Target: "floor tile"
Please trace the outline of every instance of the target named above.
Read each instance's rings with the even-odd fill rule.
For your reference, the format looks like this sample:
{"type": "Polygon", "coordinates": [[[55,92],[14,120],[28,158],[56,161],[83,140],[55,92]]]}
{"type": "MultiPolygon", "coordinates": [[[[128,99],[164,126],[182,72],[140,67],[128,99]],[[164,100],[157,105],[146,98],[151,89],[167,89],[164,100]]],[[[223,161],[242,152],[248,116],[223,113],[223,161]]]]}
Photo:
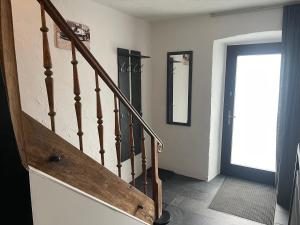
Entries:
{"type": "MultiPolygon", "coordinates": [[[[208,208],[215,195],[225,180],[225,176],[221,175],[209,182],[202,181],[192,178],[183,176],[167,171],[160,171],[162,179],[163,189],[163,207],[171,213],[171,220],[170,225],[262,225],[256,222],[228,214],[213,210],[208,208]]],[[[275,218],[278,225],[287,225],[284,220],[285,210],[278,207],[279,212],[275,218]]],[[[136,187],[142,191],[143,186],[143,180],[141,176],[136,179],[136,187]]],[[[151,184],[151,175],[148,178],[148,196],[152,197],[151,184]]]]}

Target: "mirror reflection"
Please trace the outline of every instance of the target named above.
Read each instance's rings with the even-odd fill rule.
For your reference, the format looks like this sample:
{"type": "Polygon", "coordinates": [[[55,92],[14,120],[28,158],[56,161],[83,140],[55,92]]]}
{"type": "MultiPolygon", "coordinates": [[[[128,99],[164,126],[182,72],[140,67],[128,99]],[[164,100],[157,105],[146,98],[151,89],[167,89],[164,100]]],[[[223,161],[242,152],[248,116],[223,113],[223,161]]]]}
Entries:
{"type": "Polygon", "coordinates": [[[167,121],[169,124],[186,125],[190,125],[191,121],[190,115],[191,113],[191,87],[192,65],[192,52],[188,51],[183,52],[172,52],[168,53],[168,112],[168,116],[167,121]]]}

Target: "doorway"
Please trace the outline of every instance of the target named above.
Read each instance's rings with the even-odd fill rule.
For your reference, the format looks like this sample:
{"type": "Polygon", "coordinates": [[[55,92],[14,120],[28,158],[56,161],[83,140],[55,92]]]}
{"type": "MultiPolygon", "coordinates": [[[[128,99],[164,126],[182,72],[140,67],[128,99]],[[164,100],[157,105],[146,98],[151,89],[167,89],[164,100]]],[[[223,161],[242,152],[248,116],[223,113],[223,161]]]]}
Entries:
{"type": "Polygon", "coordinates": [[[267,44],[257,44],[228,46],[227,50],[227,54],[224,103],[223,122],[222,155],[221,170],[223,174],[268,184],[274,184],[276,163],[276,138],[277,116],[279,93],[280,72],[281,58],[281,43],[269,43],[267,44]]]}

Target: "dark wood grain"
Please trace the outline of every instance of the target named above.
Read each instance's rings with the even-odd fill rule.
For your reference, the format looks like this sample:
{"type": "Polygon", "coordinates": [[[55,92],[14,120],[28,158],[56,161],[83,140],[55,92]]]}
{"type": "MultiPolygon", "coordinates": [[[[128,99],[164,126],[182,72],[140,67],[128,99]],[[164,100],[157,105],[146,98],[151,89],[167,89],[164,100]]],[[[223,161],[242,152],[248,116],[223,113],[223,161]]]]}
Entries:
{"type": "Polygon", "coordinates": [[[131,113],[129,116],[129,134],[130,150],[130,154],[131,168],[132,184],[134,187],[135,185],[135,148],[134,141],[133,124],[133,118],[131,113]]]}
{"type": "Polygon", "coordinates": [[[49,44],[48,37],[48,32],[49,30],[46,23],[44,4],[41,1],[41,19],[42,25],[40,29],[42,33],[43,45],[43,65],[45,69],[44,75],[46,76],[45,81],[48,99],[49,111],[48,115],[50,116],[51,124],[51,128],[55,133],[55,118],[54,118],[56,114],[54,110],[54,90],[53,92],[54,86],[53,82],[54,83],[52,75],[53,75],[52,68],[52,62],[49,44]]]}
{"type": "Polygon", "coordinates": [[[76,116],[77,120],[78,130],[77,134],[79,138],[79,148],[83,153],[83,143],[82,138],[83,134],[82,127],[82,110],[80,92],[80,85],[79,81],[78,72],[77,66],[78,62],[76,58],[76,50],[73,42],[71,42],[72,54],[72,60],[71,62],[73,66],[73,89],[75,97],[74,96],[75,104],[74,103],[75,107],[76,116]]]}
{"type": "Polygon", "coordinates": [[[147,196],[147,184],[148,186],[147,177],[147,158],[145,144],[145,137],[144,130],[142,127],[141,132],[141,138],[142,136],[141,145],[142,162],[142,167],[143,175],[142,173],[143,179],[143,191],[147,196]]]}
{"type": "Polygon", "coordinates": [[[104,135],[103,120],[103,116],[102,109],[100,92],[101,90],[100,88],[98,75],[95,71],[95,78],[96,86],[95,90],[96,94],[96,99],[97,117],[97,125],[99,140],[100,148],[99,152],[101,156],[101,163],[104,167],[105,162],[104,161],[104,156],[105,152],[104,147],[104,135]]]}
{"type": "Polygon", "coordinates": [[[154,218],[154,201],[124,181],[97,162],[81,152],[76,148],[23,112],[24,133],[28,152],[28,161],[30,166],[46,173],[53,177],[62,181],[76,188],[128,213],[152,225],[154,218]],[[61,160],[57,162],[50,162],[49,159],[52,153],[48,150],[51,149],[57,155],[61,157],[61,160]],[[143,208],[139,207],[140,204],[143,208]]]}
{"type": "Polygon", "coordinates": [[[119,102],[117,97],[115,94],[114,99],[114,104],[115,122],[115,142],[117,158],[117,162],[118,174],[120,178],[121,176],[121,166],[122,168],[121,159],[121,131],[120,127],[119,112],[119,102]]]}
{"type": "Polygon", "coordinates": [[[21,107],[19,87],[16,58],[13,28],[12,11],[10,0],[1,0],[0,3],[0,50],[1,70],[2,70],[0,79],[3,79],[6,87],[7,98],[9,107],[10,115],[12,122],[15,137],[19,153],[23,165],[26,169],[28,167],[25,147],[23,135],[22,116],[21,111],[21,107]]]}
{"type": "Polygon", "coordinates": [[[153,199],[155,203],[155,212],[156,218],[159,218],[162,214],[162,185],[161,181],[159,177],[158,170],[158,152],[161,147],[158,141],[153,137],[151,137],[151,149],[152,169],[152,183],[153,195],[153,199]]]}

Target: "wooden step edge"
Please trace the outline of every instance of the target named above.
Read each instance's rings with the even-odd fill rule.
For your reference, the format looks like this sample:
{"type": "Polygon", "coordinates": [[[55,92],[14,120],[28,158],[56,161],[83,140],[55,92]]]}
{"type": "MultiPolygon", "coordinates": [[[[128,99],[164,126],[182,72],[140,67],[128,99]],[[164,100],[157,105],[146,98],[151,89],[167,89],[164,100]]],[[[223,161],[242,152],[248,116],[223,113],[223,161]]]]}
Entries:
{"type": "Polygon", "coordinates": [[[149,224],[153,224],[155,217],[155,212],[154,201],[132,186],[121,179],[116,175],[88,156],[57,135],[25,113],[23,111],[23,121],[24,137],[25,141],[27,158],[29,166],[41,171],[61,181],[117,208],[149,224]]]}

